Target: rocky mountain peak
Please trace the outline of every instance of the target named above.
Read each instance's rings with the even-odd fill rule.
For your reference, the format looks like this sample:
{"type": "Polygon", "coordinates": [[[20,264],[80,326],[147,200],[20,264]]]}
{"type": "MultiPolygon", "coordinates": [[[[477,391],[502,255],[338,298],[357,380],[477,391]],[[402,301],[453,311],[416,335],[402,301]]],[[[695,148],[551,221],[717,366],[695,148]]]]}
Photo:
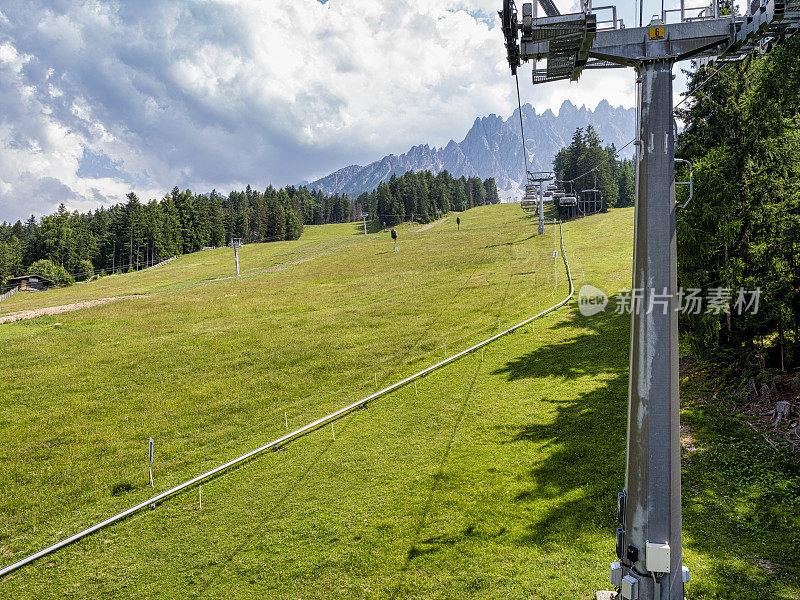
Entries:
{"type": "MultiPolygon", "coordinates": [[[[519,123],[519,107],[506,119],[494,114],[476,118],[460,144],[451,139],[444,148],[430,147],[427,143],[414,146],[400,156],[390,154],[366,166],[350,165],[308,185],[312,189],[319,189],[328,194],[344,193],[354,197],[365,191],[372,191],[382,181],[386,181],[394,174],[399,176],[409,170],[429,170],[436,173],[446,169],[455,177],[466,176],[495,177],[502,198],[509,200],[517,199],[525,179],[519,123]]],[[[592,124],[605,145],[613,143],[619,149],[634,137],[635,109],[615,108],[603,99],[594,110],[576,106],[569,100],[564,100],[556,116],[549,108],[539,115],[529,102],[521,106],[525,127],[526,143],[531,160],[530,168],[535,171],[552,169],[552,160],[558,151],[569,144],[575,129],[592,124]]],[[[629,146],[623,156],[631,155],[629,146]]]]}

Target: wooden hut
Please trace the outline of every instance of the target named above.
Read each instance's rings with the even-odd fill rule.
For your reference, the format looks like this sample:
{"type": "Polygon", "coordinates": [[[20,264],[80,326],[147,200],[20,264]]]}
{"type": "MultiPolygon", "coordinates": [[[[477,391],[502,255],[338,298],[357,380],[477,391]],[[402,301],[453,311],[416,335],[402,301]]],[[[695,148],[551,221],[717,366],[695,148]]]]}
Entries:
{"type": "Polygon", "coordinates": [[[49,289],[55,285],[53,281],[43,276],[33,274],[35,275],[26,275],[10,278],[7,281],[11,288],[20,291],[43,291],[49,289]]]}

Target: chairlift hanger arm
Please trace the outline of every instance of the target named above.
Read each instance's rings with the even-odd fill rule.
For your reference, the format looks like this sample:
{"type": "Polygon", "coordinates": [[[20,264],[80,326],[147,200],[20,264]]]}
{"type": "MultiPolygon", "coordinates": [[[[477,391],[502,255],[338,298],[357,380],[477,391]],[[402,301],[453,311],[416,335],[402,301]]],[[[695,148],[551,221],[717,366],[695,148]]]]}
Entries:
{"type": "MultiPolygon", "coordinates": [[[[503,0],[503,9],[498,13],[501,19],[502,27],[507,53],[507,58],[512,74],[515,74],[521,62],[520,51],[518,40],[520,29],[528,29],[533,19],[536,4],[526,3],[523,7],[523,24],[519,25],[517,9],[514,0],[503,0]]],[[[553,0],[537,0],[547,17],[559,17],[560,13],[553,0]]]]}
{"type": "Polygon", "coordinates": [[[560,15],[560,12],[552,0],[538,0],[547,16],[556,16],[560,15]]]}
{"type": "Polygon", "coordinates": [[[693,186],[693,164],[688,160],[677,158],[673,159],[676,163],[680,163],[688,165],[689,169],[689,180],[680,182],[676,181],[675,184],[677,186],[689,186],[689,194],[688,198],[684,204],[680,205],[680,209],[685,209],[693,198],[694,187],[693,186]]]}

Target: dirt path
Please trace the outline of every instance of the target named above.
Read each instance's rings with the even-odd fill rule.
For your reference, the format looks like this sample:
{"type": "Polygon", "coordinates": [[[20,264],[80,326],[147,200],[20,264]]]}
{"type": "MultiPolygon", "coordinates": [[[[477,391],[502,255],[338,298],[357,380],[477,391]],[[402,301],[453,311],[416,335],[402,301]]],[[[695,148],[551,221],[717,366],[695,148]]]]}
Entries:
{"type": "Polygon", "coordinates": [[[449,219],[449,217],[442,219],[424,225],[415,229],[412,229],[413,232],[423,232],[428,230],[440,224],[447,222],[449,219]]]}
{"type": "Polygon", "coordinates": [[[34,318],[41,316],[52,315],[78,310],[108,303],[120,300],[134,298],[144,298],[148,295],[129,295],[123,296],[112,297],[83,301],[65,305],[24,310],[0,315],[0,324],[10,322],[34,318]]]}

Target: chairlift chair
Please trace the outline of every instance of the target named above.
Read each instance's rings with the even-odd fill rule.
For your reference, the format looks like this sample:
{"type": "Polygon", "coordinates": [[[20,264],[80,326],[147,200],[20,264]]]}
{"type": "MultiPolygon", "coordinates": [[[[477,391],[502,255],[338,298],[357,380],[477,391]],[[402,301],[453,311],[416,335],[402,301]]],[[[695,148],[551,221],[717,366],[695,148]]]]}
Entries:
{"type": "Polygon", "coordinates": [[[603,198],[601,190],[594,188],[581,190],[579,197],[579,210],[585,214],[603,212],[603,198]]]}
{"type": "Polygon", "coordinates": [[[559,207],[562,208],[568,218],[574,217],[578,206],[578,202],[576,196],[563,196],[559,202],[559,207]]]}
{"type": "Polygon", "coordinates": [[[538,197],[537,186],[534,184],[526,184],[525,189],[525,193],[521,201],[521,207],[525,210],[535,210],[538,205],[538,197]]]}

